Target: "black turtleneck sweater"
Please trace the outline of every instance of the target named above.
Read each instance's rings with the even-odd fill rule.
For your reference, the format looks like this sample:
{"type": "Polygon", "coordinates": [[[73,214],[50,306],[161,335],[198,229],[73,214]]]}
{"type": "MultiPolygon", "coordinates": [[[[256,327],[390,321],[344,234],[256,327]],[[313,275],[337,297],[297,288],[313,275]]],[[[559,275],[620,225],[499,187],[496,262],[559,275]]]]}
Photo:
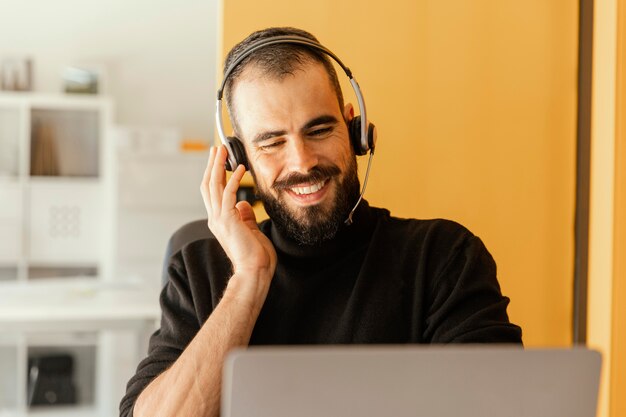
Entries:
{"type": "MultiPolygon", "coordinates": [[[[260,229],[273,241],[279,261],[268,294],[249,343],[255,345],[271,344],[428,343],[521,343],[521,328],[510,323],[506,311],[509,299],[502,295],[496,276],[496,265],[480,239],[459,224],[445,220],[419,220],[394,218],[384,209],[371,208],[364,201],[356,211],[353,224],[342,228],[334,240],[315,247],[302,247],[281,234],[270,220],[261,223],[260,229]]],[[[189,243],[171,257],[169,264],[169,282],[161,293],[162,327],[151,336],[148,357],[142,361],[127,387],[127,392],[120,405],[120,416],[131,416],[133,403],[145,386],[174,362],[193,338],[219,301],[231,274],[231,264],[217,240],[210,238],[189,243]]]]}

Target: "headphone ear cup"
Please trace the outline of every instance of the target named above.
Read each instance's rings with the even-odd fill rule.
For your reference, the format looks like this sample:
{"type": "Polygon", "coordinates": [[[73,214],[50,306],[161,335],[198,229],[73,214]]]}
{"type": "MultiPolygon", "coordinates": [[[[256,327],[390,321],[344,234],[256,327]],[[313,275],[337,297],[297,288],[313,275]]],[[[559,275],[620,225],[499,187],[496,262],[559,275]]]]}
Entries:
{"type": "Polygon", "coordinates": [[[367,137],[367,144],[364,146],[361,141],[361,116],[355,116],[350,122],[348,128],[351,141],[356,155],[361,156],[366,155],[369,150],[373,148],[376,140],[376,130],[374,125],[368,122],[367,137]]]}
{"type": "Polygon", "coordinates": [[[244,165],[245,169],[249,171],[249,167],[246,154],[245,149],[241,141],[236,137],[226,137],[227,140],[230,146],[230,149],[236,162],[236,166],[232,167],[230,163],[227,158],[226,165],[226,169],[229,171],[234,171],[239,164],[244,165]]]}
{"type": "Polygon", "coordinates": [[[368,123],[368,130],[367,134],[368,138],[368,150],[369,150],[373,151],[376,145],[377,137],[377,130],[374,124],[372,123],[368,123]]]}
{"type": "Polygon", "coordinates": [[[349,123],[348,127],[350,139],[355,153],[357,155],[365,155],[369,149],[363,149],[361,142],[361,116],[355,116],[349,123]]]}

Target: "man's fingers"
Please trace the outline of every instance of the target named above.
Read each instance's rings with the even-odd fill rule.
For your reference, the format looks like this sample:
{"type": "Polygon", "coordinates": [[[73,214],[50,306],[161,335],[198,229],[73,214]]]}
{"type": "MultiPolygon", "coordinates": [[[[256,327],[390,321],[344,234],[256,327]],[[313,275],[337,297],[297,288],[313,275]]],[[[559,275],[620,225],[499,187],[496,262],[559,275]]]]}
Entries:
{"type": "Polygon", "coordinates": [[[209,151],[209,155],[207,161],[207,165],[206,165],[202,180],[201,187],[201,191],[205,191],[206,187],[205,186],[207,185],[210,178],[210,175],[214,161],[216,153],[216,149],[215,147],[211,147],[209,151]]]}
{"type": "Polygon", "coordinates": [[[209,155],[206,168],[205,169],[200,187],[201,194],[203,198],[204,203],[207,210],[211,210],[210,203],[210,192],[209,185],[212,169],[214,162],[216,154],[216,147],[210,147],[209,155]]]}
{"type": "Polygon", "coordinates": [[[251,229],[258,228],[258,224],[257,223],[255,214],[253,209],[249,202],[245,201],[241,201],[236,204],[236,208],[238,209],[241,220],[251,229]]]}
{"type": "Polygon", "coordinates": [[[225,187],[224,190],[222,205],[223,210],[229,210],[234,209],[235,205],[237,201],[237,192],[242,178],[245,173],[245,169],[243,165],[238,165],[225,187]]]}
{"type": "Polygon", "coordinates": [[[210,201],[215,215],[220,217],[222,209],[222,202],[223,194],[226,183],[226,173],[224,168],[227,155],[226,148],[221,144],[217,149],[210,176],[209,186],[210,196],[210,201]]]}

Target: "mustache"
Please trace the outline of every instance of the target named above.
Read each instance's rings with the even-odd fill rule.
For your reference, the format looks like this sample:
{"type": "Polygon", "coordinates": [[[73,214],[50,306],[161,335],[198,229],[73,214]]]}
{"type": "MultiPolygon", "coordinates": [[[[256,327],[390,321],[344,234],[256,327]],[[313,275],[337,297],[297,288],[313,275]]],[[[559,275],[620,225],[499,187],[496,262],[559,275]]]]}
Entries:
{"type": "Polygon", "coordinates": [[[322,166],[316,166],[311,169],[309,173],[305,174],[294,172],[286,175],[285,177],[275,181],[271,188],[278,190],[282,190],[287,189],[299,184],[306,183],[315,183],[320,182],[334,176],[338,176],[341,172],[339,168],[335,165],[326,165],[322,166]]]}

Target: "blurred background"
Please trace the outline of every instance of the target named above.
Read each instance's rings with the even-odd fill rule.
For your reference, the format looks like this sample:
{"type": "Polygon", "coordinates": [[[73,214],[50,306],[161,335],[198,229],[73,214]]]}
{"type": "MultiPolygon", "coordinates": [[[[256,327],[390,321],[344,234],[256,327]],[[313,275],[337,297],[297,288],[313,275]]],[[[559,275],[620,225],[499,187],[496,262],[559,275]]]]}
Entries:
{"type": "MultiPolygon", "coordinates": [[[[363,90],[370,118],[378,127],[379,139],[366,199],[400,217],[454,219],[480,237],[495,258],[503,293],[511,298],[509,318],[522,326],[527,347],[561,347],[583,342],[604,352],[604,367],[599,416],[626,414],[626,403],[616,395],[626,376],[624,259],[626,175],[623,126],[626,121],[623,54],[626,6],[621,1],[513,1],[409,0],[353,2],[322,0],[316,2],[187,0],[84,1],[0,0],[0,365],[0,415],[115,415],[117,404],[159,318],[158,300],[164,251],[170,234],[180,225],[205,216],[198,189],[209,145],[216,141],[213,118],[216,87],[225,53],[250,32],[269,26],[295,26],[310,31],[350,67],[363,90]]],[[[353,100],[346,80],[342,81],[348,100],[353,100]]]]}

